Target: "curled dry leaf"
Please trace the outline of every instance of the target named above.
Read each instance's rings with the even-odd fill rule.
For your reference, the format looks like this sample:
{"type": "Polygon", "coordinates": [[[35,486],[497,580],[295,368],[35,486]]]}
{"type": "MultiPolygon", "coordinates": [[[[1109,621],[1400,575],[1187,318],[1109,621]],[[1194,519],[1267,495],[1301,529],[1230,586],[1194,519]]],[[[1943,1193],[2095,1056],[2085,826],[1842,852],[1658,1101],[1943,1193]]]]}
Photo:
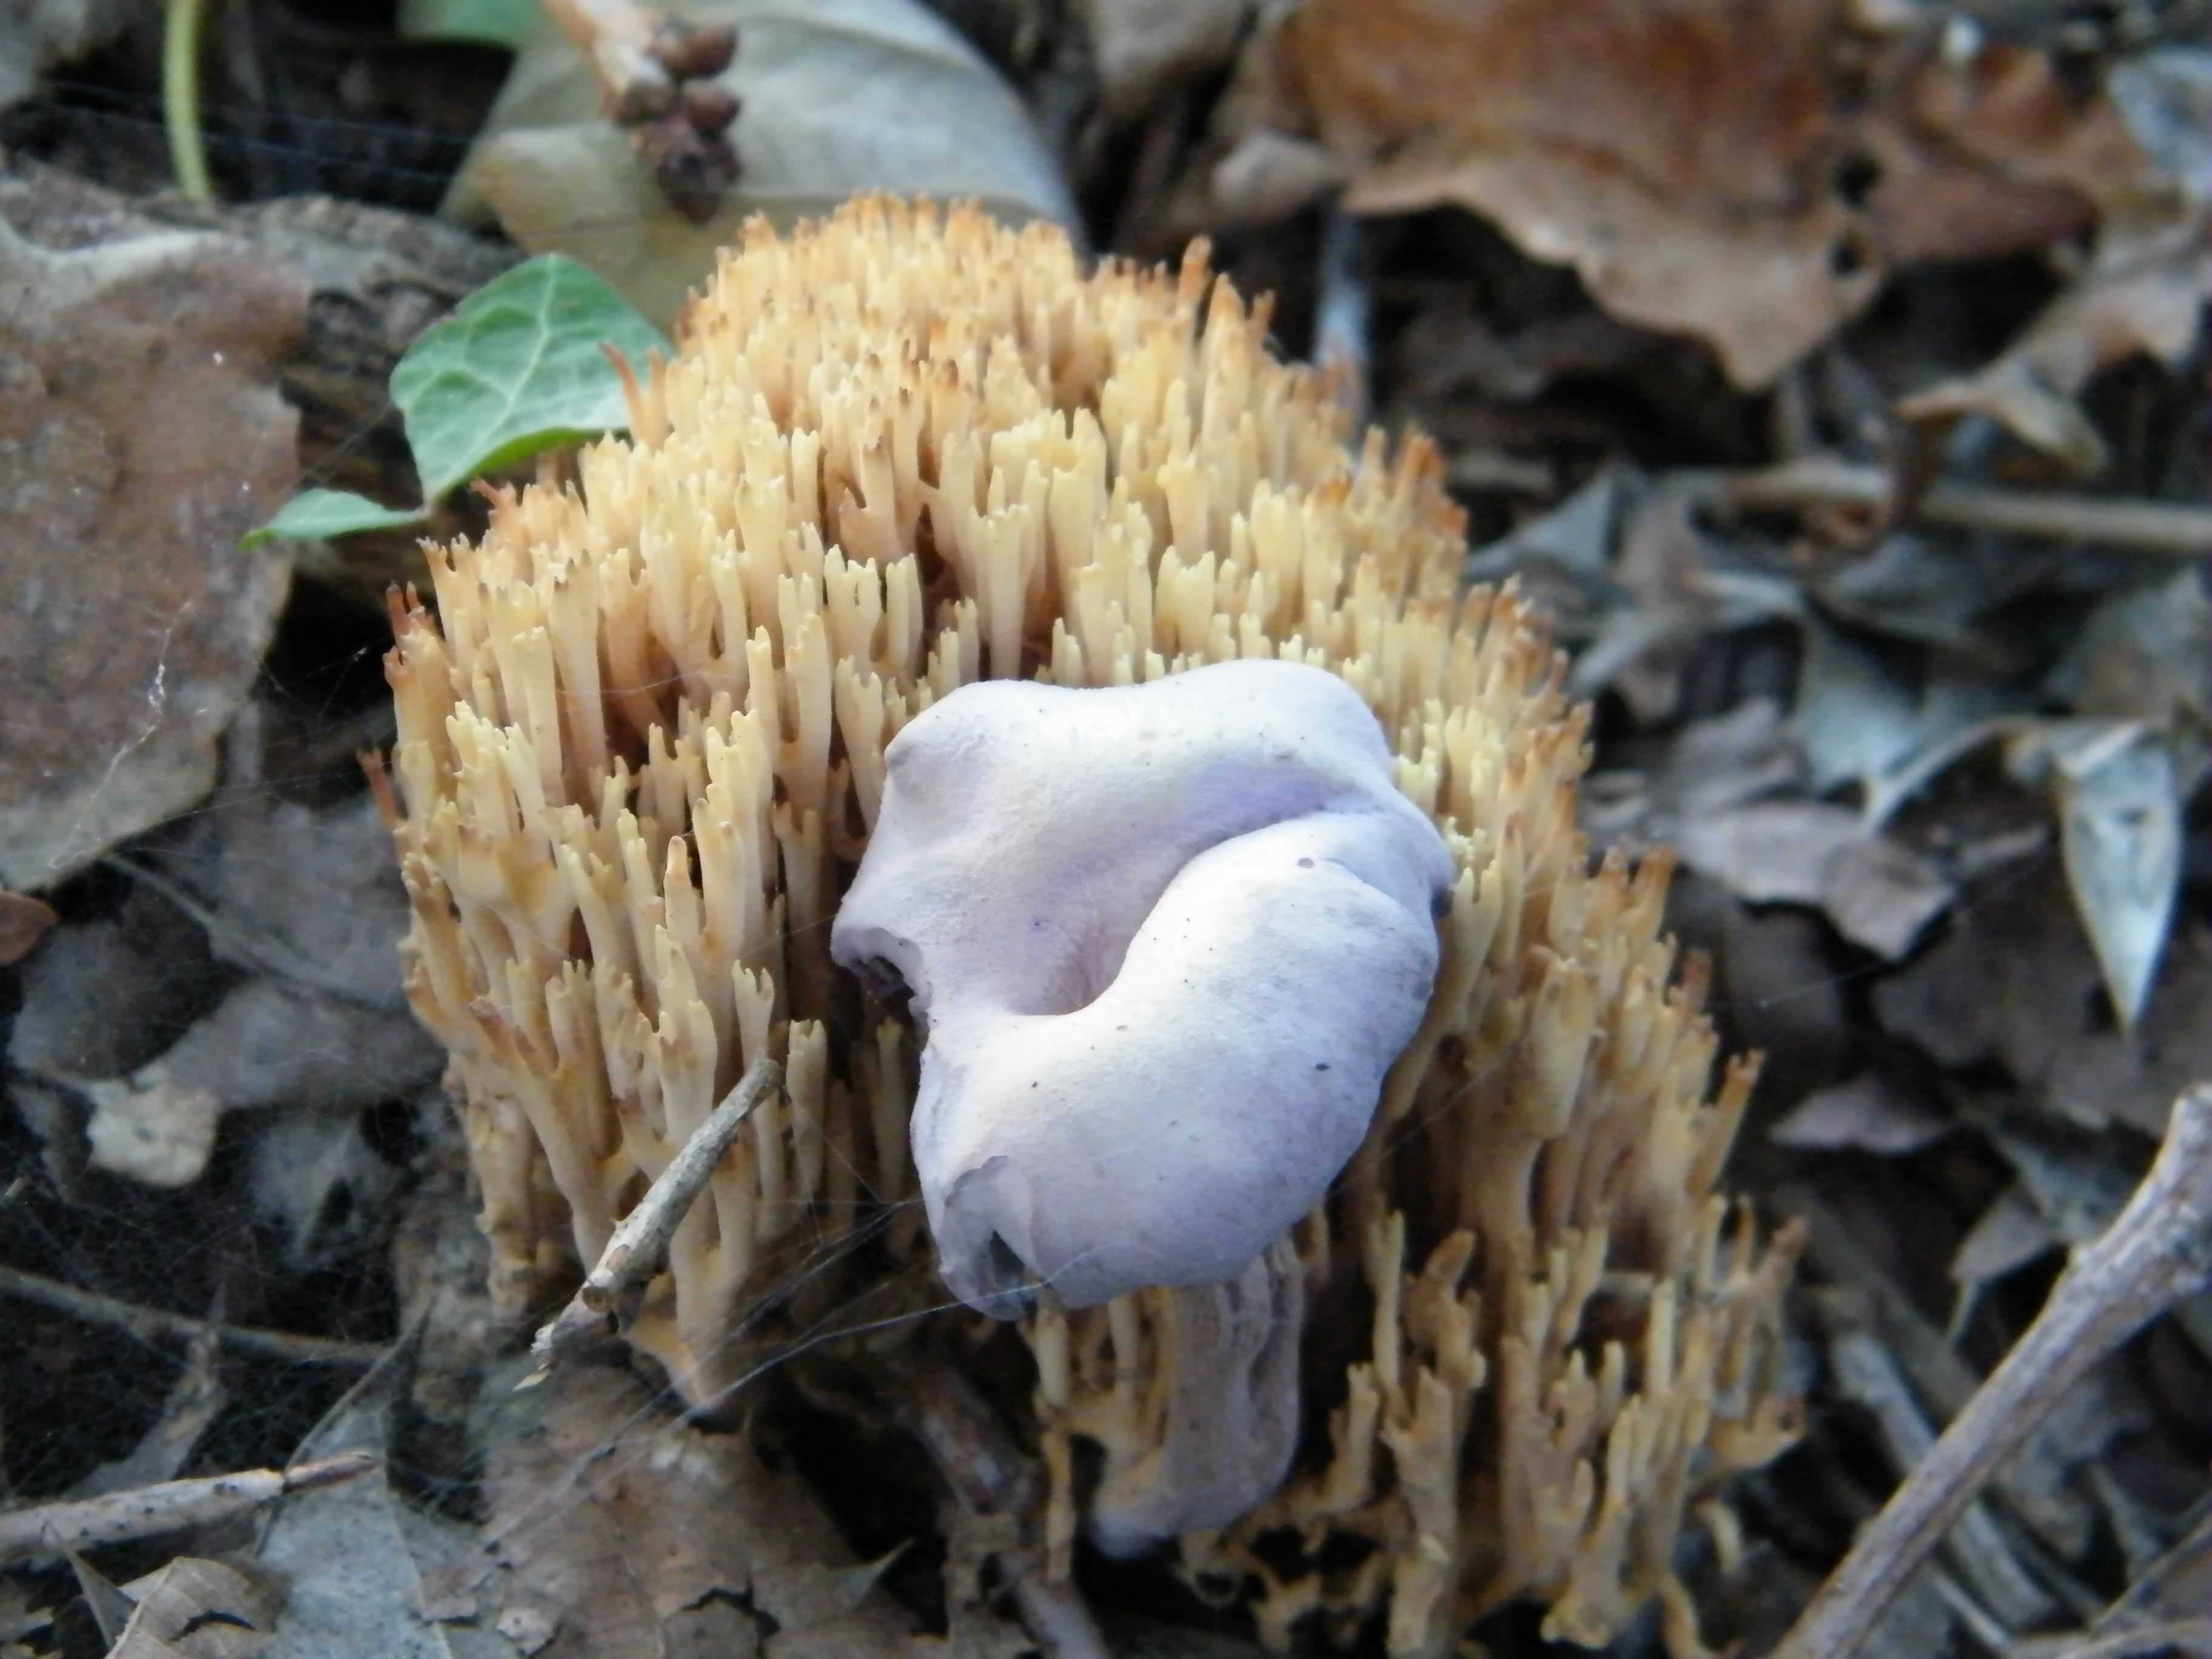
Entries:
{"type": "Polygon", "coordinates": [[[1860,787],[1862,809],[1869,823],[1879,825],[1960,756],[2015,727],[2032,702],[2024,692],[1958,671],[1939,660],[1927,662],[1909,676],[1903,666],[1912,662],[1881,641],[1836,627],[1808,607],[1803,617],[1805,650],[1792,723],[1806,757],[1813,787],[1823,792],[1852,783],[1860,787]]]}
{"type": "Polygon", "coordinates": [[[1990,363],[1902,400],[1899,412],[1910,421],[1942,422],[1977,414],[1998,422],[2024,443],[2057,457],[2087,476],[2103,471],[2106,459],[2106,443],[2074,398],[2098,372],[2139,355],[2177,368],[2196,343],[2203,307],[2212,295],[2212,234],[2201,219],[2145,234],[2108,240],[2087,272],[2044,312],[2009,348],[1990,363]]]}
{"type": "MultiPolygon", "coordinates": [[[[2077,714],[2139,720],[2155,729],[2172,731],[2190,723],[2212,730],[2212,601],[2199,568],[2191,564],[2166,578],[2107,593],[2084,618],[2041,688],[2049,697],[2077,714]]],[[[2185,766],[2184,793],[2193,789],[2196,774],[2185,766]]]]}
{"type": "MultiPolygon", "coordinates": [[[[1452,202],[1491,217],[1530,255],[1574,265],[1601,307],[1630,322],[1705,338],[1740,386],[1764,386],[1870,300],[1888,270],[1915,261],[1988,256],[2039,246],[2087,228],[2113,204],[2150,193],[2159,175],[2107,99],[2072,97],[2043,53],[1990,40],[1962,54],[1936,51],[1932,21],[1878,27],[1847,0],[1788,0],[1765,7],[1705,0],[1628,4],[1614,0],[1307,0],[1249,53],[1226,124],[1231,141],[1266,132],[1314,140],[1357,169],[1345,200],[1355,212],[1397,212],[1452,202]]],[[[1212,174],[1214,194],[1237,176],[1234,151],[1212,174]]]]}
{"type": "Polygon", "coordinates": [[[2067,878],[2120,1023],[2131,1028],[2142,1012],[2166,939],[2181,881],[2181,804],[2173,755],[2166,742],[2132,721],[2051,721],[2014,740],[2008,760],[2016,772],[2048,777],[2058,811],[2067,878]]]}
{"type": "Polygon", "coordinates": [[[602,119],[599,92],[586,62],[563,40],[545,39],[524,49],[444,207],[451,216],[495,220],[530,252],[564,252],[597,271],[659,326],[667,327],[747,217],[762,213],[783,228],[868,191],[975,199],[1000,218],[1078,220],[1066,186],[1017,95],[960,35],[917,0],[715,0],[684,9],[690,26],[730,23],[738,30],[738,55],[713,82],[736,96],[741,112],[730,132],[744,171],[717,213],[698,223],[670,205],[624,134],[602,119]]]}
{"type": "Polygon", "coordinates": [[[230,1565],[204,1558],[180,1557],[133,1589],[137,1593],[137,1607],[109,1659],[251,1659],[266,1648],[276,1613],[276,1599],[230,1565]]]}
{"type": "Polygon", "coordinates": [[[15,689],[0,714],[0,884],[45,887],[88,864],[107,847],[195,804],[216,781],[217,738],[247,694],[289,587],[290,563],[276,551],[240,550],[237,538],[275,509],[295,483],[297,415],[277,393],[273,367],[303,331],[308,286],[304,277],[221,236],[154,234],[64,254],[46,251],[0,228],[0,283],[11,296],[0,327],[0,501],[10,531],[0,554],[0,654],[15,689]]]}
{"type": "Polygon", "coordinates": [[[1814,1090],[1769,1129],[1769,1137],[1778,1145],[1803,1149],[1854,1148],[1887,1156],[1898,1156],[1919,1151],[1950,1132],[1952,1122],[1923,1099],[1880,1072],[1869,1071],[1844,1082],[1814,1090]]]}
{"type": "Polygon", "coordinates": [[[1904,957],[1927,924],[1948,907],[1954,895],[1949,885],[1923,856],[1870,830],[1862,813],[1840,805],[1807,800],[1772,800],[1744,805],[1726,811],[1684,818],[1677,831],[1676,842],[1686,865],[1715,877],[1746,902],[1792,903],[1821,908],[1844,938],[1890,959],[1904,957]]]}
{"type": "Polygon", "coordinates": [[[2014,1182],[1983,1211],[1954,1253],[1948,1273],[1954,1285],[1971,1291],[2007,1275],[2057,1245],[2061,1240],[2021,1183],[2014,1182]]]}
{"type": "Polygon", "coordinates": [[[2212,995],[2212,933],[2193,922],[2175,927],[2163,953],[2158,990],[2132,1030],[2118,1030],[2105,1012],[2105,981],[2071,898],[2050,867],[2048,851],[1995,867],[1970,885],[1944,936],[1917,960],[1873,986],[1872,1003],[1881,1024],[1948,1067],[1999,1063],[2034,1105],[2051,1114],[2090,1127],[2118,1122],[2152,1136],[2162,1130],[2175,1089],[2212,1073],[2212,1033],[2199,1013],[2212,995]]]}

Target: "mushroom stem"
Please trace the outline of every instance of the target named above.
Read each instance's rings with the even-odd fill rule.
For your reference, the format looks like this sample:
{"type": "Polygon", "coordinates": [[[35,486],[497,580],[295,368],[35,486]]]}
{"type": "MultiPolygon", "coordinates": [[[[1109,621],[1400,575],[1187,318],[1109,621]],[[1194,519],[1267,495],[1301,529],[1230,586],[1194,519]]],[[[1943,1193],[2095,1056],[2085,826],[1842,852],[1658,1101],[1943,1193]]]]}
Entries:
{"type": "Polygon", "coordinates": [[[2135,1333],[2181,1299],[2212,1285],[2212,1084],[2199,1084],[2176,1101],[2163,1148],[2132,1199],[2101,1237],[2079,1249],[2035,1322],[1865,1529],[1775,1651],[1771,1659],[1844,1659],[1861,1644],[1904,1583],[2007,1456],[2075,1383],[2135,1333]]]}
{"type": "Polygon", "coordinates": [[[1295,1450],[1299,1425],[1298,1357],[1304,1325],[1304,1270],[1291,1240],[1279,1238],[1234,1282],[1156,1291],[1158,1362],[1164,1396],[1155,1407],[1158,1421],[1128,1420],[1101,1438],[1147,1448],[1135,1463],[1112,1458],[1091,1501],[1091,1536],[1107,1555],[1135,1555],[1185,1531],[1218,1529],[1250,1511],[1281,1485],[1295,1450]]]}

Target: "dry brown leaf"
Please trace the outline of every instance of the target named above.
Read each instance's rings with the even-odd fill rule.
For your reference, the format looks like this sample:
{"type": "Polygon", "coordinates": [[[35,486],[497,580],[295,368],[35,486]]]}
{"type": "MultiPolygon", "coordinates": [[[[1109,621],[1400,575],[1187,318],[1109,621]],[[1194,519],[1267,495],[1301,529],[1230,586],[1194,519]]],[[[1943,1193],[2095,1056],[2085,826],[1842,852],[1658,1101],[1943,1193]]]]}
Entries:
{"type": "Polygon", "coordinates": [[[58,919],[56,912],[43,902],[31,896],[0,890],[0,966],[11,965],[26,957],[58,919]]]}
{"type": "Polygon", "coordinates": [[[1714,876],[1746,902],[1795,903],[1820,908],[1844,937],[1892,960],[1906,953],[1924,927],[1952,902],[1953,890],[1927,860],[1901,845],[1869,833],[1863,814],[1842,806],[1803,799],[1750,803],[1723,812],[1686,817],[1675,837],[1685,864],[1714,876]]]}
{"type": "Polygon", "coordinates": [[[35,246],[0,228],[0,276],[12,298],[0,323],[0,503],[10,531],[0,555],[0,653],[15,689],[0,715],[0,880],[21,889],[46,886],[86,864],[110,845],[195,804],[216,781],[217,738],[249,691],[289,586],[290,563],[278,549],[240,550],[238,537],[276,510],[295,484],[297,415],[278,395],[272,365],[300,339],[309,288],[303,277],[222,236],[156,234],[62,255],[35,246]]]}
{"type": "Polygon", "coordinates": [[[1953,1126],[1948,1119],[1880,1073],[1869,1071],[1845,1082],[1814,1090],[1769,1129],[1769,1137],[1779,1145],[1802,1149],[1855,1148],[1893,1157],[1918,1151],[1942,1138],[1953,1126]]]}
{"type": "Polygon", "coordinates": [[[2023,442],[2059,458],[2087,476],[2102,471],[2106,446],[2074,398],[2098,372],[2139,355],[2174,368],[2186,357],[2197,340],[2203,307],[2212,295],[2212,231],[2200,221],[2146,236],[2109,242],[2088,270],[1996,359],[1976,371],[1933,386],[1899,403],[1899,413],[1909,420],[1936,422],[1978,414],[2003,425],[2023,442]]]}
{"type": "Polygon", "coordinates": [[[1966,51],[1931,50],[1933,41],[1899,41],[1896,55],[1875,72],[1892,78],[1894,93],[1850,125],[1851,141],[1879,172],[1865,196],[1884,252],[1893,264],[1990,258],[2050,245],[2087,228],[2100,216],[2160,196],[2162,178],[2109,99],[2085,96],[2058,73],[2050,55],[2019,42],[1972,40],[1966,51]]]}
{"type": "Polygon", "coordinates": [[[484,1492],[488,1566],[441,1601],[473,1602],[475,1616],[545,1659],[634,1659],[637,1656],[711,1651],[778,1658],[780,1646],[894,1658],[910,1650],[906,1621],[882,1594],[856,1593],[850,1553],[797,1473],[765,1463],[743,1433],[709,1435],[661,1413],[650,1391],[622,1370],[569,1366],[511,1400],[514,1432],[489,1450],[484,1492]]]}
{"type": "Polygon", "coordinates": [[[1091,0],[1087,9],[1092,56],[1098,72],[1102,100],[1109,119],[1127,121],[1195,76],[1227,63],[1251,7],[1249,0],[1091,0]]]}
{"type": "Polygon", "coordinates": [[[110,1659],[252,1659],[268,1644],[274,1613],[272,1598],[235,1569],[220,1561],[188,1557],[175,1559],[149,1580],[131,1587],[137,1600],[137,1609],[110,1655],[110,1659]]]}
{"type": "Polygon", "coordinates": [[[2089,227],[2107,205],[2150,194],[2156,173],[2107,100],[2071,98],[2042,53],[1987,42],[1961,56],[1939,52],[1926,28],[1869,34],[1847,0],[1308,0],[1253,49],[1229,118],[1232,138],[1267,128],[1318,140],[1358,169],[1345,201],[1355,212],[1398,212],[1452,202],[1491,217],[1530,255],[1574,265],[1601,306],[1627,321],[1706,339],[1740,386],[1762,386],[1870,300],[1888,269],[1917,260],[1986,256],[2041,246],[2089,227]]]}
{"type": "Polygon", "coordinates": [[[1982,1212],[1954,1252],[1948,1271],[1953,1283],[1970,1291],[2008,1274],[2063,1242],[2021,1183],[2015,1182],[1982,1212]]]}
{"type": "Polygon", "coordinates": [[[1994,871],[1955,911],[1946,935],[1918,959],[1873,988],[1875,1012],[1889,1031],[1912,1041],[1947,1067],[1997,1061],[2039,1108],[2085,1126],[2124,1123],[2153,1137],[2163,1133],[2171,1102],[2180,1090],[2212,1072],[2212,1032],[2200,1015],[2212,990],[2212,937],[2200,927],[2179,927],[2169,940],[2158,984],[2133,1031],[2115,1030],[2096,958],[2050,853],[1994,871]]]}

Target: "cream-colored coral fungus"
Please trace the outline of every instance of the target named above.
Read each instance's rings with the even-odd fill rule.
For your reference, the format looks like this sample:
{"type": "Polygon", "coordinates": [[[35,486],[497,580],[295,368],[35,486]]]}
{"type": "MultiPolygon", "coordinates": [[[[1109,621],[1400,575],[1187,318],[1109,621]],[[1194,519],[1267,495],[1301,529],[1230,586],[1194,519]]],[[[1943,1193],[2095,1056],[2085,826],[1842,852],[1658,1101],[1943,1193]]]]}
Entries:
{"type": "Polygon", "coordinates": [[[755,1056],[786,1062],[785,1099],[757,1113],[682,1228],[633,1335],[695,1400],[713,1397],[756,1357],[749,1323],[773,1300],[791,1329],[888,1279],[926,1280],[907,1133],[916,1036],[830,961],[830,923],[883,805],[887,741],[934,701],[980,678],[1034,677],[1066,687],[1135,684],[1231,658],[1278,658],[1333,670],[1374,710],[1396,754],[1396,785],[1441,828],[1457,868],[1426,1016],[1386,1082],[1364,1146],[1326,1200],[1219,1302],[1149,1288],[1073,1313],[1049,1301],[1023,1326],[1036,1362],[1030,1433],[1053,1476],[1044,1527],[1060,1571],[1085,1526],[1109,1542],[1170,1529],[1222,1462],[1190,1402],[1220,1398],[1191,1368],[1238,1354],[1272,1410],[1295,1400],[1297,1368],[1266,1353],[1269,1297],[1303,1297],[1306,1370],[1350,1364],[1304,1398],[1305,1449],[1273,1494],[1228,1526],[1178,1540],[1178,1566],[1203,1593],[1245,1602],[1273,1642],[1305,1619],[1346,1638],[1381,1616],[1393,1654],[1446,1654],[1469,1619],[1523,1595],[1547,1601],[1553,1634],[1596,1644],[1656,1593],[1677,1653],[1698,1650],[1669,1556],[1687,1507],[1787,1443],[1790,1405],[1773,1390],[1779,1304],[1795,1235],[1765,1245],[1715,1185],[1753,1079],[1738,1061],[1713,1086],[1715,1036],[1660,927],[1668,861],[1590,863],[1573,815],[1587,733],[1549,649],[1514,592],[1460,589],[1463,528],[1425,441],[1352,449],[1311,375],[1269,356],[1265,305],[1247,309],[1194,251],[1179,272],[1083,265],[1058,232],[871,199],[787,238],[754,226],[688,313],[679,356],[632,392],[633,435],[586,448],[571,485],[501,493],[484,538],[432,550],[435,610],[397,608],[394,833],[416,910],[409,951],[414,1005],[449,1047],[502,1297],[519,1310],[574,1273],[755,1056]]]}

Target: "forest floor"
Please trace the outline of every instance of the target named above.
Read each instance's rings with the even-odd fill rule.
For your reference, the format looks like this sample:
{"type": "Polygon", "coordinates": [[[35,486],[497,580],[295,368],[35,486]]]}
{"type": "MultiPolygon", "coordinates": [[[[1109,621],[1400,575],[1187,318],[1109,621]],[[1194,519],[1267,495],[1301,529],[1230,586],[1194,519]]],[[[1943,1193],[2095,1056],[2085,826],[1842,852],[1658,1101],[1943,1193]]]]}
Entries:
{"type": "MultiPolygon", "coordinates": [[[[934,1534],[928,1470],[836,1429],[835,1403],[764,1376],[754,1436],[685,1434],[641,1371],[605,1366],[516,1395],[526,1333],[495,1316],[441,1050],[407,1011],[395,951],[408,911],[356,753],[392,742],[386,587],[421,577],[416,538],[482,522],[465,491],[428,504],[389,380],[421,331],[526,254],[572,253],[661,328],[747,213],[791,222],[866,189],[981,198],[1006,217],[1057,219],[1092,251],[1172,258],[1194,236],[1358,416],[1433,436],[1468,525],[1468,576],[1534,594],[1595,713],[1581,819],[1594,848],[1678,850],[1669,928],[1708,958],[1723,1048],[1767,1056],[1724,1185],[1808,1229],[1789,1328],[1808,1431],[1730,1494],[1744,1536],[1686,1565],[1709,1641],[1767,1652],[1864,1524],[2036,1320],[2069,1258],[2122,1213],[2191,1086],[2212,1080],[2212,385],[2201,323],[2212,288],[2212,30],[2203,5],[1468,3],[1146,5],[1139,0],[868,0],[693,8],[738,43],[654,139],[608,125],[591,66],[520,3],[420,0],[372,9],[276,0],[150,8],[74,0],[0,33],[0,489],[13,533],[0,557],[0,1654],[545,1655],[900,1652],[1049,1648],[1049,1609],[1001,1596],[995,1623],[945,1636],[947,1590],[990,1553],[934,1534]],[[356,533],[240,545],[303,485],[350,492],[391,510],[356,533]],[[173,1483],[249,1470],[247,1502],[173,1483]],[[503,1550],[504,1601],[479,1601],[487,1559],[503,1550]]],[[[1896,1601],[1869,1650],[1908,1656],[2212,1653],[2212,1292],[2182,1278],[2135,1307],[1896,1601]]],[[[1085,1559],[1079,1577],[1122,1653],[1246,1654],[1252,1634],[1145,1569],[1085,1559]]],[[[1549,1650],[1520,1608],[1474,1633],[1497,1656],[1549,1650]]],[[[1687,1650],[1650,1617],[1614,1650],[1687,1650]]]]}

